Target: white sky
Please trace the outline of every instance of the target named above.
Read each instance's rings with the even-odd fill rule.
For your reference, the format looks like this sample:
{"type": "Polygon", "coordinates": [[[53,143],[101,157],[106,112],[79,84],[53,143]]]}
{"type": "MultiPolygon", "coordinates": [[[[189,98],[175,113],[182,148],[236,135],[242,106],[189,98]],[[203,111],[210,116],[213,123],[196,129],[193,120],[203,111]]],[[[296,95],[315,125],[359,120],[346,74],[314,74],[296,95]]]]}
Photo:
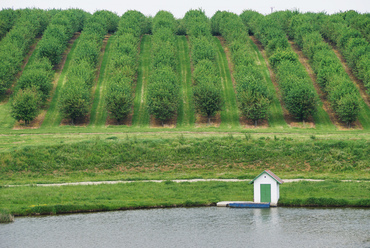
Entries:
{"type": "Polygon", "coordinates": [[[63,9],[72,8],[79,8],[92,13],[97,10],[109,10],[121,15],[128,10],[137,10],[148,16],[153,16],[160,10],[165,10],[169,11],[177,18],[182,18],[188,10],[202,8],[210,18],[217,10],[227,10],[239,14],[246,9],[253,9],[263,14],[267,14],[271,12],[271,7],[274,7],[274,10],[287,10],[298,9],[302,12],[319,12],[324,11],[330,14],[338,12],[352,9],[362,13],[370,13],[370,0],[243,0],[189,0],[185,1],[165,0],[74,0],[0,0],[0,8],[12,8],[16,9],[20,8],[33,7],[44,9],[59,8],[63,9]]]}

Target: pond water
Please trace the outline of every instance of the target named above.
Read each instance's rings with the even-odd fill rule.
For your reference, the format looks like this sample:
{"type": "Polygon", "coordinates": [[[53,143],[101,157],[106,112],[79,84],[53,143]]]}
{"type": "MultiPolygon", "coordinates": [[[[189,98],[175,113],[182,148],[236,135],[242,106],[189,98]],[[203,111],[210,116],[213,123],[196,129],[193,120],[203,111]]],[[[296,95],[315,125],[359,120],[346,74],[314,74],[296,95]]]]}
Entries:
{"type": "Polygon", "coordinates": [[[370,247],[370,209],[321,209],[297,208],[245,209],[239,209],[208,207],[202,208],[182,208],[138,210],[52,216],[16,218],[14,223],[0,225],[0,247],[122,247],[370,247]]]}

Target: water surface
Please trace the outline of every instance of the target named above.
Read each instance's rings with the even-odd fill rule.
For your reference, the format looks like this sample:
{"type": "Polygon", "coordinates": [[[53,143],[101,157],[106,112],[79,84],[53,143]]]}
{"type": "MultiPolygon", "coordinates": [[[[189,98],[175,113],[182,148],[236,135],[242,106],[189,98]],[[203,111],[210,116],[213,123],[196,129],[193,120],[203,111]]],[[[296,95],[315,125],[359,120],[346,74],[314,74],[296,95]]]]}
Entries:
{"type": "Polygon", "coordinates": [[[370,209],[320,209],[298,208],[246,209],[237,209],[210,207],[203,208],[183,208],[139,210],[66,215],[38,217],[28,217],[16,218],[14,223],[0,225],[0,247],[162,247],[370,247],[370,209]]]}

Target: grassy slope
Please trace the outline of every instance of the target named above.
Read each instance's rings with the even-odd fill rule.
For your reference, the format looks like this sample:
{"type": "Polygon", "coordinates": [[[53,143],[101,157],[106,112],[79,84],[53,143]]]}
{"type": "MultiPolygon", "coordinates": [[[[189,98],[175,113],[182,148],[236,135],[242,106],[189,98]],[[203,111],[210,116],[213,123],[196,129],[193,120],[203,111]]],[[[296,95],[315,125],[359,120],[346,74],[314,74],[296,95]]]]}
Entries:
{"type": "MultiPolygon", "coordinates": [[[[66,213],[78,211],[101,210],[113,210],[146,207],[185,206],[209,205],[222,201],[253,201],[253,186],[246,182],[204,182],[184,183],[164,182],[162,183],[138,183],[107,185],[85,186],[39,187],[0,188],[0,209],[7,209],[14,214],[19,215],[46,214],[66,213]]],[[[368,195],[370,194],[370,183],[366,182],[359,183],[353,182],[299,182],[281,184],[281,202],[285,205],[325,205],[325,203],[333,203],[330,205],[359,206],[370,206],[368,195]]]]}
{"type": "Polygon", "coordinates": [[[58,127],[62,119],[62,117],[60,114],[58,105],[60,97],[60,92],[66,80],[66,75],[68,71],[69,66],[74,53],[74,51],[78,43],[78,38],[77,38],[74,43],[68,55],[63,69],[60,76],[54,93],[44,120],[41,126],[41,128],[43,128],[58,127]]]}
{"type": "Polygon", "coordinates": [[[187,38],[184,36],[177,36],[178,61],[179,61],[178,65],[178,69],[180,81],[180,91],[179,93],[180,99],[177,117],[177,127],[190,127],[194,126],[195,120],[195,115],[193,97],[191,76],[190,59],[189,54],[189,50],[187,38]]]}
{"type": "Polygon", "coordinates": [[[224,108],[221,112],[221,127],[225,127],[232,128],[240,126],[239,119],[238,109],[236,101],[236,97],[230,72],[226,55],[220,41],[217,37],[213,37],[217,48],[217,64],[219,68],[220,72],[223,94],[225,100],[225,104],[224,108]]]}
{"type": "Polygon", "coordinates": [[[0,158],[0,184],[15,184],[78,181],[122,180],[196,178],[252,178],[265,169],[271,169],[283,178],[315,178],[370,179],[369,167],[370,141],[368,136],[358,137],[355,141],[353,134],[346,137],[332,137],[331,141],[325,138],[293,135],[288,136],[226,135],[209,137],[209,134],[201,134],[175,135],[165,138],[163,132],[156,135],[138,138],[137,134],[130,135],[124,134],[109,135],[96,137],[86,136],[84,141],[68,139],[68,135],[61,137],[47,136],[31,143],[35,138],[31,136],[28,144],[21,147],[16,145],[17,141],[16,137],[11,137],[5,142],[1,144],[2,150],[0,158]]]}
{"type": "Polygon", "coordinates": [[[110,53],[110,49],[109,48],[115,37],[116,36],[113,36],[109,38],[106,46],[104,55],[100,70],[100,73],[98,81],[96,88],[93,102],[91,111],[90,120],[89,126],[94,126],[92,127],[100,126],[104,126],[107,118],[107,112],[105,108],[105,101],[106,83],[107,83],[105,79],[106,77],[105,75],[108,62],[110,53]]]}
{"type": "Polygon", "coordinates": [[[134,110],[132,122],[132,126],[137,127],[149,127],[150,121],[150,117],[148,111],[146,107],[146,87],[149,74],[151,57],[151,36],[147,35],[144,35],[141,40],[140,51],[140,60],[139,64],[138,75],[135,92],[134,106],[134,110]]]}

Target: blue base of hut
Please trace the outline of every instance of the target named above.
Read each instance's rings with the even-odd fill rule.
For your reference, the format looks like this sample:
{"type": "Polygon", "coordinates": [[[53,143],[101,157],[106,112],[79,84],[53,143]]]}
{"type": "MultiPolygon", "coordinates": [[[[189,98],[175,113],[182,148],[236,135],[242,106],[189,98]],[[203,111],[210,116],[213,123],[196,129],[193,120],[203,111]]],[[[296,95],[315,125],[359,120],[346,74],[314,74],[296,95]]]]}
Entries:
{"type": "Polygon", "coordinates": [[[270,206],[274,206],[275,205],[271,205],[269,202],[265,203],[257,203],[249,201],[225,201],[217,203],[218,208],[219,207],[223,207],[240,208],[270,208],[270,206]]]}

